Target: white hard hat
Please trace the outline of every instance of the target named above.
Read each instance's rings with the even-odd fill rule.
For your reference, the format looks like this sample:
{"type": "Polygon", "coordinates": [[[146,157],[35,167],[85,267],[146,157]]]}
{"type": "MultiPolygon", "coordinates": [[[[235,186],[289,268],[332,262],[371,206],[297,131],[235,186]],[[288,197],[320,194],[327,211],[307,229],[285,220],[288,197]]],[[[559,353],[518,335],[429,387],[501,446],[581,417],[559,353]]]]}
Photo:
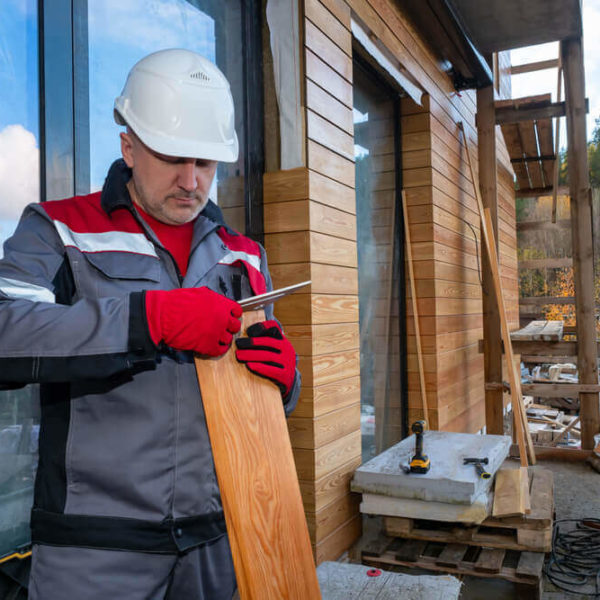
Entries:
{"type": "Polygon", "coordinates": [[[121,95],[115,99],[114,118],[119,125],[128,125],[146,146],[158,153],[173,156],[232,162],[237,161],[239,148],[234,122],[234,106],[229,84],[222,72],[209,60],[191,51],[183,49],[170,49],[156,52],[147,56],[134,65],[129,74],[121,95]]]}

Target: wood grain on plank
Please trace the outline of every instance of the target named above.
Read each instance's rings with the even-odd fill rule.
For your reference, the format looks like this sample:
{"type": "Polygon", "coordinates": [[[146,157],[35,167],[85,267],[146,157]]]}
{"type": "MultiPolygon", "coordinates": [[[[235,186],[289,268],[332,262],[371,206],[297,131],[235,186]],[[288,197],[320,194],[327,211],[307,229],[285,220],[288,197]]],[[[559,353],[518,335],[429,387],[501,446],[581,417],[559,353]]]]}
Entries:
{"type": "MultiPolygon", "coordinates": [[[[302,600],[321,597],[311,552],[308,532],[279,390],[274,384],[249,372],[247,368],[235,359],[234,348],[218,359],[196,359],[196,366],[228,530],[232,541],[232,550],[241,598],[295,598],[302,600]],[[295,569],[281,569],[282,564],[294,564],[295,569]]],[[[262,311],[244,314],[244,328],[265,318],[262,311]]]]}

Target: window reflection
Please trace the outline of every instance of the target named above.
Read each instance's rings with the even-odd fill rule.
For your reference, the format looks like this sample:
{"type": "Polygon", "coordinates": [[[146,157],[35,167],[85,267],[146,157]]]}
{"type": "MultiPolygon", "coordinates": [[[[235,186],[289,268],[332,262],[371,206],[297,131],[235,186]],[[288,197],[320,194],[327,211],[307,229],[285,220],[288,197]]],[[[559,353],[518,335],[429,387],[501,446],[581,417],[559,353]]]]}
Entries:
{"type": "MultiPolygon", "coordinates": [[[[0,259],[3,255],[2,243],[13,233],[23,208],[29,203],[39,201],[39,116],[37,50],[37,0],[3,0],[0,4],[0,259]]],[[[14,549],[30,541],[29,519],[33,493],[33,484],[37,462],[37,443],[39,431],[39,410],[36,385],[17,390],[0,391],[0,557],[12,553],[14,549]]]]}
{"type": "Polygon", "coordinates": [[[365,462],[401,439],[402,414],[401,406],[399,336],[398,259],[399,250],[396,235],[396,196],[395,123],[394,100],[379,83],[355,62],[354,71],[354,132],[356,191],[360,343],[362,457],[365,462]]]}
{"type": "MultiPolygon", "coordinates": [[[[243,76],[241,10],[241,1],[189,0],[88,0],[89,83],[90,113],[90,166],[91,192],[101,189],[108,167],[120,154],[118,133],[122,129],[113,122],[112,108],[115,97],[119,95],[130,68],[140,59],[152,52],[167,48],[180,47],[198,52],[218,65],[230,81],[236,109],[236,127],[242,151],[244,146],[243,101],[243,76]]],[[[221,206],[230,225],[243,232],[245,226],[243,152],[237,163],[220,165],[210,197],[221,206]]]]}

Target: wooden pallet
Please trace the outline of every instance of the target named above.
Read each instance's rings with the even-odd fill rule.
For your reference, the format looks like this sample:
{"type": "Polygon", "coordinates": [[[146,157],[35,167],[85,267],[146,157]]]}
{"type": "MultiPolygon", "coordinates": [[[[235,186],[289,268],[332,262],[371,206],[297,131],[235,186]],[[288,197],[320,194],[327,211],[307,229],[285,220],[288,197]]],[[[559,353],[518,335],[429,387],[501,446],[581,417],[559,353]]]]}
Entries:
{"type": "Polygon", "coordinates": [[[553,473],[547,469],[537,468],[529,468],[530,484],[531,513],[522,516],[499,518],[489,517],[479,525],[470,525],[461,523],[394,517],[384,517],[385,533],[391,537],[398,537],[447,543],[458,542],[494,548],[522,551],[547,552],[551,550],[554,505],[553,500],[553,473]]]}
{"type": "Polygon", "coordinates": [[[439,571],[456,575],[503,579],[526,587],[525,598],[540,599],[543,577],[544,553],[491,548],[455,543],[430,542],[423,540],[392,538],[378,539],[362,551],[362,564],[383,568],[396,567],[418,568],[433,571],[439,571]]]}

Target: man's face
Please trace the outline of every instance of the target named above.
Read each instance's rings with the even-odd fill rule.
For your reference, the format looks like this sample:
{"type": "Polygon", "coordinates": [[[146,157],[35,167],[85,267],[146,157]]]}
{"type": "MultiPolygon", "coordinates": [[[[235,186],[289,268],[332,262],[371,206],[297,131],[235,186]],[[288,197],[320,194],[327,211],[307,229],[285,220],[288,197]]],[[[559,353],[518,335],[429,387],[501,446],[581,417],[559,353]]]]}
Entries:
{"type": "Polygon", "coordinates": [[[193,220],[206,205],[210,188],[216,172],[217,162],[210,160],[172,157],[156,153],[145,145],[141,141],[131,130],[121,134],[121,146],[123,157],[128,167],[132,169],[132,178],[128,184],[128,188],[134,202],[140,205],[144,211],[163,223],[174,225],[179,225],[193,220]]]}

